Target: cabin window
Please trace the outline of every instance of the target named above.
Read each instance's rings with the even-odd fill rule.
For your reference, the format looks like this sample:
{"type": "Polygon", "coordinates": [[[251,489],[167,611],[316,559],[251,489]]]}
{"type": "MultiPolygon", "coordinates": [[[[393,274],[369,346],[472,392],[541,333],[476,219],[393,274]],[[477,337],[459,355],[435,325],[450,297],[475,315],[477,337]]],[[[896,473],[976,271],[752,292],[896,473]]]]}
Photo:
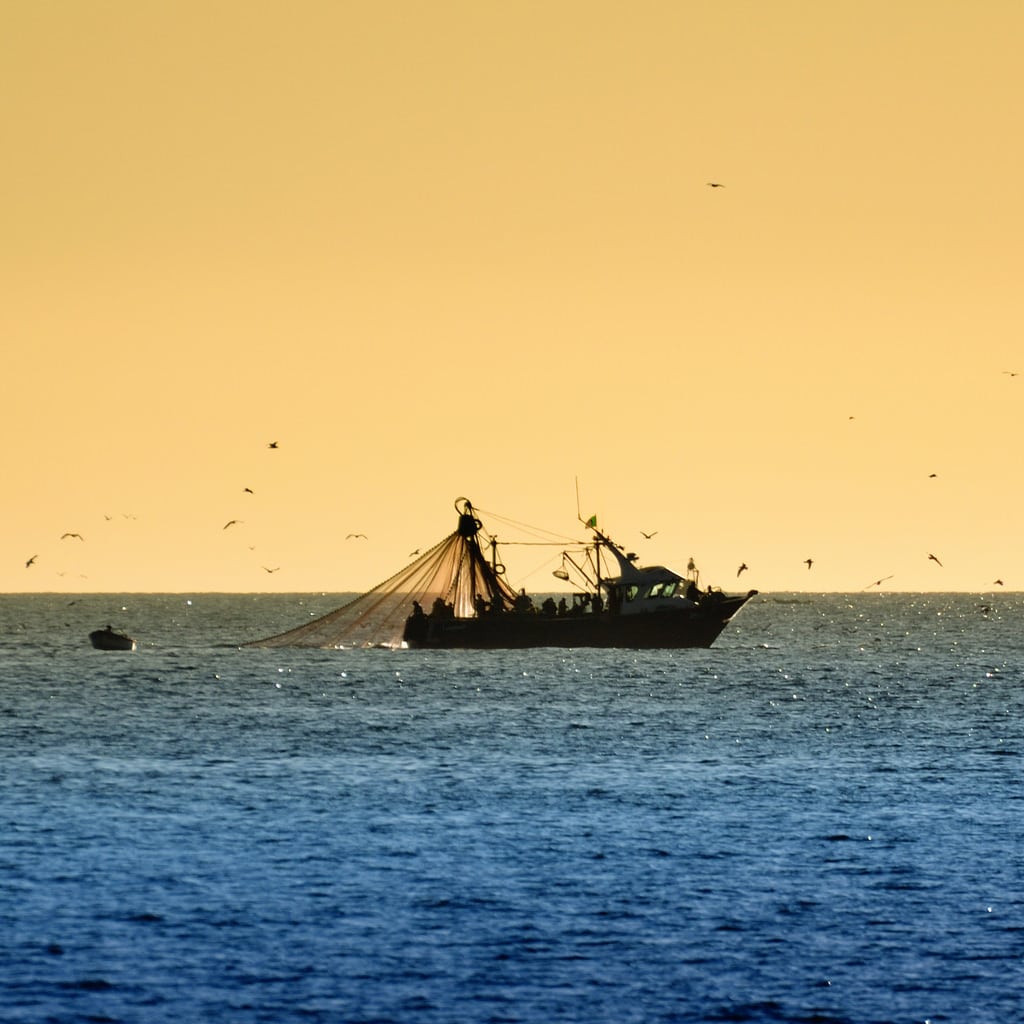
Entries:
{"type": "Polygon", "coordinates": [[[627,602],[635,600],[637,596],[639,588],[635,585],[630,585],[625,588],[625,599],[627,602]]]}

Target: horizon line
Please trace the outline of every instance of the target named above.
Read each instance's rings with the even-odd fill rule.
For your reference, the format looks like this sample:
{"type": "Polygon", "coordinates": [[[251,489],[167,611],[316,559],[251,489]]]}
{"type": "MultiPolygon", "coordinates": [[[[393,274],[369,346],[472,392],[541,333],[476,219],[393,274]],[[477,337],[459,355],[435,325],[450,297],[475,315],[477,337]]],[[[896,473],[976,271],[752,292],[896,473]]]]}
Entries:
{"type": "MultiPolygon", "coordinates": [[[[369,593],[373,590],[242,590],[199,589],[195,590],[102,590],[62,591],[0,591],[0,596],[22,597],[35,596],[55,596],[59,597],[127,595],[144,596],[184,596],[196,594],[246,596],[344,595],[369,593]]],[[[752,599],[786,595],[850,596],[872,594],[910,594],[915,595],[938,594],[972,595],[995,594],[1023,594],[1024,589],[1005,588],[970,590],[923,590],[891,588],[880,589],[871,585],[857,590],[785,590],[767,591],[758,589],[752,599]]],[[[571,595],[580,591],[536,590],[533,595],[571,595]]],[[[726,591],[726,593],[738,593],[738,591],[726,591]]]]}

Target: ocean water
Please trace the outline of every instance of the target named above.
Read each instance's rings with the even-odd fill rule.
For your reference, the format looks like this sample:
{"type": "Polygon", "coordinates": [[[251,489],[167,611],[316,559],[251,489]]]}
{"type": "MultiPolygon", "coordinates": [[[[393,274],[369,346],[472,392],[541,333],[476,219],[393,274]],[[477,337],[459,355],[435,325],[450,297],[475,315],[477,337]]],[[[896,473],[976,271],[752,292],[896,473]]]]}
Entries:
{"type": "Polygon", "coordinates": [[[755,598],[710,651],[339,652],[239,649],[239,642],[274,633],[343,603],[339,595],[180,595],[0,596],[0,1019],[12,1022],[482,1022],[999,1022],[1024,1020],[1024,596],[902,595],[875,592],[849,596],[780,595],[755,598]],[[94,652],[86,633],[109,622],[139,638],[135,653],[94,652]]]}

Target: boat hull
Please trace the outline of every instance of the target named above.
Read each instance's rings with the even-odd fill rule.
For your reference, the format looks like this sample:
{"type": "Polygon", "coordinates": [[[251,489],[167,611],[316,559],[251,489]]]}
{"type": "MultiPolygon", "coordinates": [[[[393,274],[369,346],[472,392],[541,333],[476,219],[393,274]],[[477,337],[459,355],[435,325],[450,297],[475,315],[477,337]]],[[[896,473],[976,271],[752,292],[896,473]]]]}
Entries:
{"type": "Polygon", "coordinates": [[[735,597],[725,597],[710,609],[655,610],[650,612],[624,615],[607,612],[564,616],[548,616],[541,614],[505,614],[427,623],[425,630],[406,629],[404,640],[408,647],[446,649],[603,648],[653,649],[706,648],[711,646],[733,617],[753,594],[735,597]]]}
{"type": "Polygon", "coordinates": [[[107,629],[99,629],[90,633],[89,638],[93,648],[106,651],[135,651],[137,642],[129,636],[107,629]]]}

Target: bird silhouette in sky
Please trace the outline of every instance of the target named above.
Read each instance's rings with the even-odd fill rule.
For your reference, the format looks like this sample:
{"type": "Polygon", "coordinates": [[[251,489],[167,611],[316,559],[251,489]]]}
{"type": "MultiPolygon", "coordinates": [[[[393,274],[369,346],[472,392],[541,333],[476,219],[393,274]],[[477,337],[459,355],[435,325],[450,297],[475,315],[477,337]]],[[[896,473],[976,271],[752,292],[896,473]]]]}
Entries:
{"type": "Polygon", "coordinates": [[[244,493],[253,494],[254,494],[254,492],[251,488],[247,487],[246,487],[242,489],[244,493]]]}
{"type": "Polygon", "coordinates": [[[419,555],[422,551],[418,548],[413,551],[409,553],[410,554],[406,557],[411,557],[419,555]]]}
{"type": "Polygon", "coordinates": [[[242,521],[234,519],[227,522],[227,523],[221,528],[225,530],[234,525],[242,524],[242,521]]]}
{"type": "Polygon", "coordinates": [[[738,568],[736,574],[737,578],[741,575],[743,571],[747,570],[749,568],[744,561],[738,568]]]}
{"type": "Polygon", "coordinates": [[[929,479],[932,479],[937,478],[938,474],[933,472],[929,474],[929,479]]]}
{"type": "Polygon", "coordinates": [[[934,561],[942,568],[942,564],[938,557],[931,553],[928,554],[928,559],[934,561]]]}
{"type": "Polygon", "coordinates": [[[349,533],[346,537],[346,539],[351,539],[355,538],[368,539],[366,534],[360,533],[349,533]]]}
{"type": "Polygon", "coordinates": [[[657,534],[658,530],[650,533],[640,530],[641,534],[646,538],[644,539],[650,539],[657,534]]]}
{"type": "Polygon", "coordinates": [[[1004,369],[1003,374],[1008,375],[1012,377],[1014,377],[1018,375],[1018,371],[1005,371],[1004,369]]]}
{"type": "Polygon", "coordinates": [[[804,560],[804,562],[809,570],[810,570],[813,564],[813,559],[809,558],[804,560]]]}
{"type": "Polygon", "coordinates": [[[32,566],[35,562],[38,556],[33,554],[25,563],[25,567],[28,568],[32,566]]]}
{"type": "Polygon", "coordinates": [[[268,443],[268,449],[278,449],[279,445],[277,441],[268,443]]]}
{"type": "Polygon", "coordinates": [[[718,188],[725,187],[724,184],[717,182],[706,182],[707,186],[713,188],[718,188]]]}
{"type": "Polygon", "coordinates": [[[268,573],[273,573],[279,571],[280,567],[270,568],[263,566],[264,570],[268,573]]]}
{"type": "Polygon", "coordinates": [[[888,580],[893,578],[893,575],[888,575],[873,582],[863,589],[869,589],[870,587],[881,586],[882,583],[888,580]]]}
{"type": "Polygon", "coordinates": [[[84,537],[78,533],[65,532],[67,533],[62,534],[61,539],[74,538],[84,541],[84,537]]]}
{"type": "Polygon", "coordinates": [[[1001,579],[997,579],[993,581],[993,585],[997,585],[1002,586],[1004,585],[1004,581],[1001,579]]]}

